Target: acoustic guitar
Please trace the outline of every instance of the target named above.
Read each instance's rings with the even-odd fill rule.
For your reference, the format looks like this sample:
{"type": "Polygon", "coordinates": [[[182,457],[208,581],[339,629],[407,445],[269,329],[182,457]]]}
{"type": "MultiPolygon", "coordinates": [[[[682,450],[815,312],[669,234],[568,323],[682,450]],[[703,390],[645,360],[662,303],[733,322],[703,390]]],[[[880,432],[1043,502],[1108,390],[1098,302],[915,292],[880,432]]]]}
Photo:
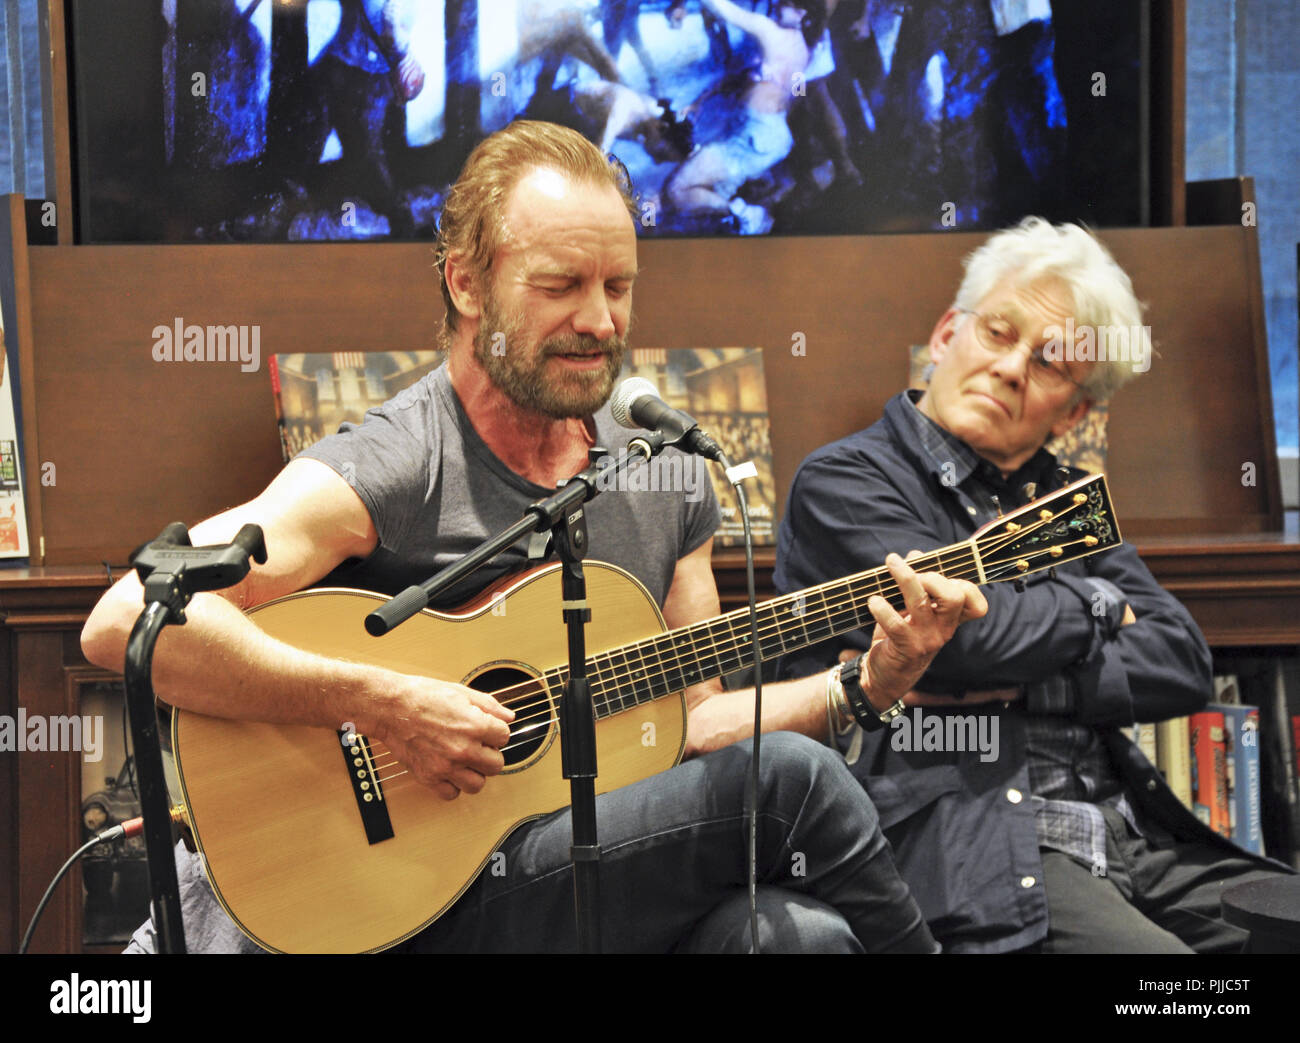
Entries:
{"type": "MultiPolygon", "coordinates": [[[[559,611],[560,568],[553,564],[502,583],[456,614],[426,610],[379,639],[366,634],[362,618],[386,598],[374,593],[341,589],[310,590],[260,605],[249,616],[271,637],[322,655],[450,680],[487,691],[516,711],[502,775],[491,778],[481,793],[447,802],[410,776],[382,744],[350,730],[237,721],[174,710],[171,737],[183,804],[178,813],[187,821],[217,897],[238,926],[265,949],[295,952],[376,951],[418,933],[449,908],[490,861],[500,842],[519,825],[568,805],[568,783],[561,777],[557,709],[567,675],[566,635],[559,611]]],[[[753,665],[747,609],[667,632],[657,605],[637,579],[612,565],[585,563],[592,615],[587,634],[588,668],[597,723],[600,793],[672,768],[680,758],[685,740],[685,687],[753,665]]],[[[911,567],[984,584],[1013,579],[1116,546],[1121,540],[1103,475],[1093,475],[995,520],[964,541],[912,560],[911,567]]],[[[760,604],[760,659],[767,660],[873,624],[866,601],[879,593],[901,608],[901,593],[883,566],[760,604]]]]}

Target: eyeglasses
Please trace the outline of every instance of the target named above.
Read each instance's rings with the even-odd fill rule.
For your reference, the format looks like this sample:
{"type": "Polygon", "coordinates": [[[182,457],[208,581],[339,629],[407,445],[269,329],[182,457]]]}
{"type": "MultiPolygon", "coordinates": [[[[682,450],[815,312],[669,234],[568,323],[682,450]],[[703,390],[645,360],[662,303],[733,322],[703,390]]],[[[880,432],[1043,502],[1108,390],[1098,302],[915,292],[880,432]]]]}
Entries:
{"type": "MultiPolygon", "coordinates": [[[[1000,315],[978,313],[970,309],[956,308],[958,312],[973,316],[975,320],[976,339],[982,348],[992,354],[1002,356],[1018,348],[1022,339],[1020,331],[1012,322],[1000,315]]],[[[1029,379],[1044,390],[1055,391],[1071,385],[1086,394],[1087,387],[1070,376],[1063,363],[1050,360],[1044,356],[1044,349],[1040,347],[1030,352],[1029,379]]]]}

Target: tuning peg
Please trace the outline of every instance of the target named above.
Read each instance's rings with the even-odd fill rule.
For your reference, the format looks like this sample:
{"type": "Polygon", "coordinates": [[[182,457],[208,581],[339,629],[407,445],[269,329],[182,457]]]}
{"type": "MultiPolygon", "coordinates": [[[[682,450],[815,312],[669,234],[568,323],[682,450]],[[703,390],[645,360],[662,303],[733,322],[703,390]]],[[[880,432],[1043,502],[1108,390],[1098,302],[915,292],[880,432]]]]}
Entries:
{"type": "Polygon", "coordinates": [[[1026,502],[1030,502],[1035,499],[1037,490],[1037,484],[1033,482],[1027,482],[1022,488],[1021,492],[1023,497],[1026,502]]]}
{"type": "Polygon", "coordinates": [[[1055,475],[1058,485],[1063,486],[1069,484],[1071,477],[1069,469],[1062,466],[1055,469],[1055,475]]]}
{"type": "Polygon", "coordinates": [[[998,519],[1002,517],[1004,513],[998,497],[996,494],[990,494],[997,512],[998,519]]]}
{"type": "Polygon", "coordinates": [[[1020,579],[1015,579],[1013,582],[1013,589],[1018,593],[1022,593],[1025,591],[1026,587],[1024,580],[1020,579]]]}

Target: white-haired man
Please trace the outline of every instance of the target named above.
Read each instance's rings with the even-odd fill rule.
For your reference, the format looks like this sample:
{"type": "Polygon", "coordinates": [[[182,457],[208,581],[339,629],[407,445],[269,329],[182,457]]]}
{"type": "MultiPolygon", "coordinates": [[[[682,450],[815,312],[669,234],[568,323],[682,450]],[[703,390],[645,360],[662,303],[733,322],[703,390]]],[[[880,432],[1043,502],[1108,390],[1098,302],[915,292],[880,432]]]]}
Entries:
{"type": "MultiPolygon", "coordinates": [[[[848,729],[841,739],[853,770],[873,798],[904,875],[936,936],[949,951],[1228,951],[1240,948],[1246,935],[1220,919],[1219,897],[1224,885],[1286,870],[1242,852],[1204,827],[1183,807],[1120,727],[1196,712],[1210,695],[1210,655],[1187,611],[1159,586],[1129,545],[1030,578],[1022,593],[1005,584],[987,589],[988,616],[959,630],[904,702],[930,713],[989,715],[986,732],[1000,741],[978,751],[926,750],[895,740],[899,731],[848,729]]],[[[927,390],[895,396],[878,424],[810,454],[792,484],[779,542],[775,585],[787,592],[880,564],[889,551],[935,549],[958,541],[1002,512],[1063,483],[1056,461],[1042,446],[1080,422],[1094,401],[1105,399],[1151,359],[1145,331],[1120,361],[1093,361],[1097,334],[1142,327],[1130,279],[1087,231],[1031,218],[991,239],[971,256],[956,300],[935,325],[928,344],[933,367],[927,390]],[[1080,347],[1094,336],[1092,352],[1062,340],[1072,326],[1080,347]]],[[[782,667],[786,677],[824,671],[842,647],[837,641],[792,657],[782,667]]]]}

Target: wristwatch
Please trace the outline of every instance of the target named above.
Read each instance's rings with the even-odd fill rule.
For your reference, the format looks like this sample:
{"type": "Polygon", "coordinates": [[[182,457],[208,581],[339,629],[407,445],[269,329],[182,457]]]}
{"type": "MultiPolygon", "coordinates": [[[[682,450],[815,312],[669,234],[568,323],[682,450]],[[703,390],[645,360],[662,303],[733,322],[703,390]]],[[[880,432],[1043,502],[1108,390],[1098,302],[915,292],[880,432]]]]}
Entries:
{"type": "Polygon", "coordinates": [[[899,699],[885,710],[878,713],[866,697],[859,680],[861,665],[867,654],[865,653],[841,665],[840,670],[840,681],[850,709],[856,721],[865,731],[876,731],[888,725],[905,711],[903,699],[899,699]]]}

